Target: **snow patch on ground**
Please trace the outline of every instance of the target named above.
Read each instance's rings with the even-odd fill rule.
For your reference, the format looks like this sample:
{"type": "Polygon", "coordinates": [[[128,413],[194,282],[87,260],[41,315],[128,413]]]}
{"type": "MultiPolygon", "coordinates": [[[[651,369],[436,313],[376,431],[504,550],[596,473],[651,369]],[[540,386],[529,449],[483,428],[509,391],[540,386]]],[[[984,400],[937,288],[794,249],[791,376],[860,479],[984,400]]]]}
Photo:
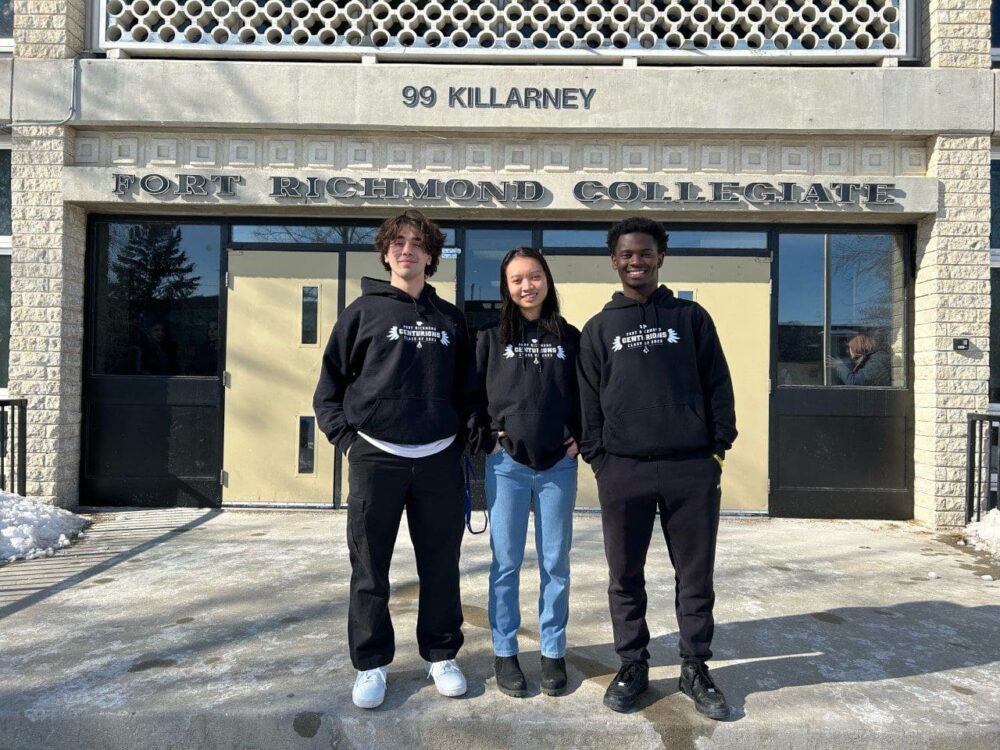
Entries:
{"type": "Polygon", "coordinates": [[[90,522],[86,518],[41,502],[8,492],[0,491],[0,564],[19,559],[28,559],[52,555],[56,549],[70,545],[90,522]]]}
{"type": "Polygon", "coordinates": [[[966,527],[964,537],[967,542],[978,550],[987,552],[995,559],[1000,561],[1000,509],[995,508],[988,513],[978,522],[972,522],[966,527]]]}

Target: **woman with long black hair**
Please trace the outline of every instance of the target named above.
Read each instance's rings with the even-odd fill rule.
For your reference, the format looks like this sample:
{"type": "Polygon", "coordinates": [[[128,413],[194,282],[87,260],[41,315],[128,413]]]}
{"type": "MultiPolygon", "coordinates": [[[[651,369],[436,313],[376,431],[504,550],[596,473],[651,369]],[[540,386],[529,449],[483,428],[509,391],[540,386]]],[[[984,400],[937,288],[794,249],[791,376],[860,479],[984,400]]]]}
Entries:
{"type": "Polygon", "coordinates": [[[502,693],[515,697],[527,696],[527,683],[518,661],[517,631],[520,625],[519,576],[524,553],[530,508],[534,500],[535,541],[540,573],[539,620],[541,655],[541,690],[548,695],[560,695],[566,686],[565,656],[570,574],[569,561],[577,476],[577,439],[581,431],[576,370],[580,332],[561,317],[553,276],[541,252],[530,248],[513,248],[503,260],[500,267],[501,321],[480,331],[477,339],[476,366],[479,385],[478,403],[472,418],[472,449],[487,452],[486,483],[493,556],[490,573],[488,613],[494,647],[497,684],[502,693]]]}

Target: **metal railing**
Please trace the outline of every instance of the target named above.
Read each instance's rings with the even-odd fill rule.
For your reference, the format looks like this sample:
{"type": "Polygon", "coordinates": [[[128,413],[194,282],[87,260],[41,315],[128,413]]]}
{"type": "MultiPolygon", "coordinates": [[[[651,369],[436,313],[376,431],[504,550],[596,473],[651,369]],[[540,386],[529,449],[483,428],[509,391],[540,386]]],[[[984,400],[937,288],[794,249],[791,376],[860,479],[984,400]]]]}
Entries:
{"type": "Polygon", "coordinates": [[[646,62],[766,60],[848,61],[906,56],[912,11],[909,0],[611,0],[99,0],[100,47],[138,55],[225,57],[317,57],[351,59],[374,54],[387,59],[465,59],[488,62],[503,60],[552,61],[639,58],[646,62]]]}
{"type": "Polygon", "coordinates": [[[0,489],[24,496],[26,492],[26,421],[27,399],[0,399],[0,489]]]}
{"type": "Polygon", "coordinates": [[[1000,414],[969,413],[967,417],[968,421],[966,475],[966,496],[965,519],[966,525],[974,520],[978,521],[998,504],[997,483],[998,466],[1000,466],[1000,414]]]}

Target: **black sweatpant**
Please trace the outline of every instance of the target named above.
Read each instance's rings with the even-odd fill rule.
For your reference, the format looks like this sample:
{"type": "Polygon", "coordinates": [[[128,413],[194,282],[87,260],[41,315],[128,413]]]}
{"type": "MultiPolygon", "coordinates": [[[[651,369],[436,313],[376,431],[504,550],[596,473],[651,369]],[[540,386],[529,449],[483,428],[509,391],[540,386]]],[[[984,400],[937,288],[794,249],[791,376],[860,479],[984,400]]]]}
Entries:
{"type": "Polygon", "coordinates": [[[597,478],[606,556],[610,570],[609,599],[616,651],[623,663],[648,661],[649,631],[646,622],[647,600],[644,569],[657,507],[671,562],[675,571],[675,610],[680,633],[679,655],[686,660],[706,660],[712,657],[710,648],[714,627],[713,611],[714,601],[713,574],[721,494],[720,488],[721,468],[713,457],[675,460],[625,458],[608,454],[597,478]]]}
{"type": "Polygon", "coordinates": [[[391,664],[395,653],[394,632],[388,608],[390,591],[389,570],[402,514],[405,509],[416,560],[419,588],[417,639],[420,656],[431,662],[454,658],[463,643],[459,574],[459,557],[464,528],[464,499],[459,448],[454,444],[437,454],[419,459],[406,459],[382,451],[359,437],[349,451],[348,543],[352,570],[348,619],[349,647],[353,666],[361,671],[391,664]]]}

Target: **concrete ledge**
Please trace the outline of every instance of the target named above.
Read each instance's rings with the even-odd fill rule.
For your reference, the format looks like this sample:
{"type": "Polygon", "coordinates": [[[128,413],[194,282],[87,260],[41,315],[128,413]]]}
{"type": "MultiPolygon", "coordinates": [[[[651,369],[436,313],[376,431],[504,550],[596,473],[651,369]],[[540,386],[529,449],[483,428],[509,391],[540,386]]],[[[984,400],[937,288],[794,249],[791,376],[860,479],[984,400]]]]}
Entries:
{"type": "Polygon", "coordinates": [[[617,663],[611,643],[600,520],[591,514],[575,517],[568,693],[559,699],[538,695],[537,573],[530,551],[522,575],[521,661],[529,680],[531,697],[518,701],[499,694],[491,675],[492,653],[486,616],[486,581],[490,558],[488,538],[466,537],[462,561],[466,644],[458,658],[469,678],[470,694],[459,701],[440,698],[425,677],[414,641],[418,586],[406,530],[401,528],[392,578],[397,649],[385,705],[375,712],[356,710],[349,701],[353,675],[345,640],[348,570],[344,512],[172,510],[98,514],[87,540],[49,558],[0,567],[0,748],[52,748],[71,740],[78,747],[123,748],[433,747],[460,750],[503,747],[582,748],[950,748],[995,750],[1000,730],[1000,642],[995,638],[1000,611],[997,595],[998,566],[908,523],[724,519],[720,529],[713,673],[735,708],[732,721],[719,723],[701,717],[677,690],[677,636],[673,613],[673,575],[661,537],[654,537],[647,567],[652,654],[651,689],[633,714],[613,714],[600,703],[617,663]]]}
{"type": "MultiPolygon", "coordinates": [[[[669,133],[858,134],[929,135],[940,132],[993,133],[994,74],[988,70],[943,69],[726,67],[657,68],[377,64],[371,65],[139,59],[141,60],[81,60],[80,117],[72,124],[86,127],[185,126],[260,128],[399,129],[669,133]],[[478,87],[487,101],[492,87],[503,101],[510,90],[572,88],[595,92],[586,111],[578,97],[573,109],[505,109],[449,106],[450,88],[478,87]],[[438,96],[434,107],[405,106],[401,90],[405,85],[433,87],[438,96]]],[[[15,119],[57,119],[65,115],[67,73],[73,61],[17,61],[15,71],[15,119]]]]}

